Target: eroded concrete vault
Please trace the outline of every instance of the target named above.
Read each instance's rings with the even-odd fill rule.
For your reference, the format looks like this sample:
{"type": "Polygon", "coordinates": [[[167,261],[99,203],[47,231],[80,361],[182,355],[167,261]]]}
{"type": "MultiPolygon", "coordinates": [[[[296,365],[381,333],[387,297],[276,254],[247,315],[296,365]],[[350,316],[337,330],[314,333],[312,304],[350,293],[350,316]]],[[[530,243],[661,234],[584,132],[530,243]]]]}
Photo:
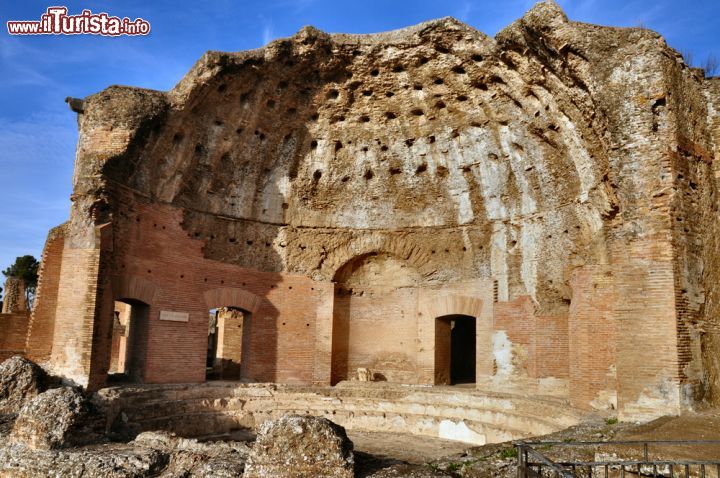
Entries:
{"type": "Polygon", "coordinates": [[[244,380],[328,384],[352,378],[359,368],[371,370],[375,379],[404,383],[445,384],[451,375],[451,328],[460,320],[474,320],[477,387],[521,383],[527,392],[547,391],[566,396],[579,408],[618,408],[622,416],[640,418],[683,411],[702,398],[717,398],[718,286],[717,153],[720,83],[688,67],[658,34],[646,29],[601,27],[569,21],[555,3],[541,3],[492,38],[450,17],[376,35],[327,34],[309,27],[255,51],[205,54],[172,91],[162,92],[115,86],[85,99],[75,169],[72,213],[68,224],[51,232],[44,252],[38,298],[30,326],[27,354],[72,380],[92,388],[104,385],[111,360],[114,301],[130,303],[133,377],[144,382],[197,382],[205,380],[209,309],[232,307],[243,311],[240,375],[244,380]]]}

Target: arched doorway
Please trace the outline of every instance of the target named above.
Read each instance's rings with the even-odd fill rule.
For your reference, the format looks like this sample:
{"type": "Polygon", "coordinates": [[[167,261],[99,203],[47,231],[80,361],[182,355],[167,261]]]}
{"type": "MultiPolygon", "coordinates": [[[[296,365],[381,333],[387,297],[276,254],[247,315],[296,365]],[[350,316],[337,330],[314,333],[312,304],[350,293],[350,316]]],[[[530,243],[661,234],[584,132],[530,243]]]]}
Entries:
{"type": "Polygon", "coordinates": [[[143,382],[147,350],[149,305],[141,301],[132,299],[122,299],[115,301],[112,334],[111,360],[109,370],[111,381],[127,381],[139,383],[143,382]]]}
{"type": "Polygon", "coordinates": [[[208,345],[206,364],[207,366],[206,379],[239,380],[241,376],[242,357],[248,341],[247,334],[251,313],[240,308],[228,306],[209,310],[208,345]]]}
{"type": "Polygon", "coordinates": [[[476,340],[477,334],[475,317],[457,314],[436,317],[435,326],[435,383],[452,385],[476,383],[476,340]]]}
{"type": "Polygon", "coordinates": [[[362,255],[348,262],[334,274],[335,294],[334,300],[331,379],[333,385],[341,381],[357,379],[362,375],[365,380],[386,381],[401,383],[416,383],[417,376],[417,286],[423,279],[416,269],[407,261],[390,254],[378,252],[362,255]]]}
{"type": "Polygon", "coordinates": [[[213,379],[256,381],[255,373],[258,365],[266,367],[268,360],[260,360],[255,352],[264,352],[256,347],[262,343],[272,350],[271,342],[263,336],[259,339],[254,335],[266,333],[263,327],[253,327],[258,312],[263,302],[262,298],[246,290],[238,288],[217,288],[203,292],[206,305],[210,313],[208,327],[208,349],[206,353],[207,365],[213,364],[207,369],[206,378],[213,379]]]}

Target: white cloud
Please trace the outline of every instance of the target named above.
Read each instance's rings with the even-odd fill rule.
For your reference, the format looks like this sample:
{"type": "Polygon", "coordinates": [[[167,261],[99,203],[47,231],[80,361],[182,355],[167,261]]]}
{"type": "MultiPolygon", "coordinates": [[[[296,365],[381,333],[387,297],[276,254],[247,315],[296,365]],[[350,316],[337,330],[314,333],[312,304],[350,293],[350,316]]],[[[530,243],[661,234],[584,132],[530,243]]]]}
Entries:
{"type": "Polygon", "coordinates": [[[46,236],[49,229],[67,220],[69,213],[72,169],[76,136],[75,115],[68,110],[64,112],[65,104],[60,104],[53,110],[42,113],[36,113],[15,121],[0,117],[0,202],[3,206],[0,210],[0,268],[9,265],[17,256],[29,254],[39,257],[46,236]]]}

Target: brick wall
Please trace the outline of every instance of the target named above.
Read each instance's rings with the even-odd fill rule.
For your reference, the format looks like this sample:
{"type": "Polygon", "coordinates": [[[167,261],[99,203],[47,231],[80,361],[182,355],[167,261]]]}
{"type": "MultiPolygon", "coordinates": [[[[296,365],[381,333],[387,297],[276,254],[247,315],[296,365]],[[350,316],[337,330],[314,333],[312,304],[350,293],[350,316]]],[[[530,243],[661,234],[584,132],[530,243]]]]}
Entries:
{"type": "Polygon", "coordinates": [[[617,293],[615,304],[615,314],[617,322],[617,353],[618,407],[621,417],[650,418],[664,414],[676,414],[681,408],[678,361],[677,319],[675,305],[675,282],[671,242],[658,238],[633,243],[616,256],[623,258],[614,267],[615,284],[617,293]]]}
{"type": "Polygon", "coordinates": [[[22,312],[28,310],[28,306],[26,296],[25,284],[23,280],[15,277],[8,277],[6,280],[3,291],[2,314],[18,312],[22,312]]]}
{"type": "Polygon", "coordinates": [[[361,296],[356,290],[352,292],[339,292],[335,299],[335,313],[333,343],[333,382],[348,379],[355,376],[358,368],[369,368],[382,379],[395,382],[414,383],[417,379],[416,361],[417,347],[417,291],[414,287],[390,290],[364,290],[361,296]]]}
{"type": "Polygon", "coordinates": [[[137,215],[115,225],[113,241],[115,254],[114,275],[111,288],[114,300],[132,301],[137,300],[148,305],[146,329],[138,337],[137,351],[143,346],[145,360],[143,378],[146,382],[159,383],[204,381],[207,343],[208,312],[210,308],[233,306],[244,308],[242,303],[208,303],[205,293],[221,289],[246,291],[259,299],[256,307],[245,322],[242,352],[242,376],[248,380],[308,383],[319,380],[329,383],[329,362],[324,379],[320,380],[314,372],[316,366],[315,347],[322,348],[323,337],[316,335],[319,321],[332,321],[327,315],[327,289],[332,290],[332,284],[315,282],[305,276],[249,270],[232,264],[204,259],[202,248],[203,242],[189,237],[181,227],[182,210],[170,206],[138,204],[137,215]],[[161,310],[188,313],[188,322],[160,321],[161,310]]]}
{"type": "Polygon", "coordinates": [[[452,315],[463,315],[475,318],[476,336],[475,370],[478,379],[492,375],[493,367],[492,335],[493,329],[493,281],[488,279],[479,279],[418,289],[418,318],[417,345],[418,375],[416,383],[430,384],[446,384],[450,369],[450,332],[449,321],[443,318],[452,315]]]}
{"type": "Polygon", "coordinates": [[[709,187],[714,182],[716,194],[711,195],[704,195],[703,200],[699,205],[702,212],[703,222],[706,226],[703,241],[703,260],[704,265],[702,277],[705,285],[705,299],[702,311],[702,321],[703,333],[701,339],[702,364],[704,379],[704,398],[714,405],[720,405],[720,356],[717,352],[720,348],[720,223],[717,219],[717,215],[720,208],[720,196],[717,192],[720,188],[720,113],[720,78],[716,77],[706,82],[707,96],[710,100],[710,107],[713,114],[710,127],[715,148],[711,177],[706,180],[709,187]]]}
{"type": "MultiPolygon", "coordinates": [[[[504,331],[512,345],[512,365],[515,375],[530,376],[531,372],[535,369],[532,345],[533,335],[535,333],[534,306],[531,299],[527,296],[523,296],[510,301],[496,303],[494,309],[494,322],[493,327],[494,331],[504,331]]],[[[500,365],[496,363],[495,370],[500,365]]]]}
{"type": "Polygon", "coordinates": [[[494,303],[494,323],[493,327],[495,331],[504,331],[513,347],[513,357],[512,362],[515,375],[532,378],[541,378],[552,377],[562,379],[568,378],[568,325],[567,316],[563,314],[549,315],[536,315],[534,305],[531,298],[527,296],[521,296],[511,301],[494,303]]]}
{"type": "Polygon", "coordinates": [[[48,235],[41,257],[38,286],[28,332],[27,343],[28,357],[37,362],[43,362],[49,359],[52,349],[57,298],[60,276],[66,226],[62,225],[52,229],[48,235]]]}
{"type": "Polygon", "coordinates": [[[66,247],[63,251],[59,285],[57,295],[57,304],[54,323],[53,344],[50,360],[50,367],[52,371],[85,386],[89,384],[95,313],[95,301],[97,292],[100,249],[75,249],[66,247]]]}
{"type": "Polygon", "coordinates": [[[16,312],[14,313],[0,314],[0,362],[14,355],[24,355],[29,321],[30,317],[28,312],[16,312]]]}
{"type": "Polygon", "coordinates": [[[574,271],[572,278],[573,297],[570,309],[569,323],[570,383],[570,398],[573,405],[582,408],[590,408],[594,405],[600,408],[608,408],[616,406],[617,384],[615,371],[616,357],[617,324],[615,318],[614,309],[617,298],[614,285],[614,278],[611,266],[585,266],[574,271]]]}
{"type": "Polygon", "coordinates": [[[569,338],[568,316],[563,314],[556,315],[539,315],[534,317],[535,331],[531,345],[532,365],[529,369],[529,375],[534,378],[552,377],[566,380],[569,376],[569,368],[571,361],[569,354],[570,347],[569,338]]]}

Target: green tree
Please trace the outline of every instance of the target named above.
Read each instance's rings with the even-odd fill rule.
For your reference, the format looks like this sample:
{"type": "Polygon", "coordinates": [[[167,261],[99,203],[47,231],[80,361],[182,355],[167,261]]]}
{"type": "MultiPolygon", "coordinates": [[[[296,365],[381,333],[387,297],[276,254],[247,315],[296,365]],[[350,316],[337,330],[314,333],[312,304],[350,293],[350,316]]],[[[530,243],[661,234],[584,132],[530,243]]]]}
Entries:
{"type": "Polygon", "coordinates": [[[26,255],[21,257],[17,257],[15,263],[1,272],[7,277],[15,277],[23,280],[26,290],[26,295],[29,304],[31,304],[36,290],[38,278],[39,263],[36,258],[31,255],[26,255]]]}

